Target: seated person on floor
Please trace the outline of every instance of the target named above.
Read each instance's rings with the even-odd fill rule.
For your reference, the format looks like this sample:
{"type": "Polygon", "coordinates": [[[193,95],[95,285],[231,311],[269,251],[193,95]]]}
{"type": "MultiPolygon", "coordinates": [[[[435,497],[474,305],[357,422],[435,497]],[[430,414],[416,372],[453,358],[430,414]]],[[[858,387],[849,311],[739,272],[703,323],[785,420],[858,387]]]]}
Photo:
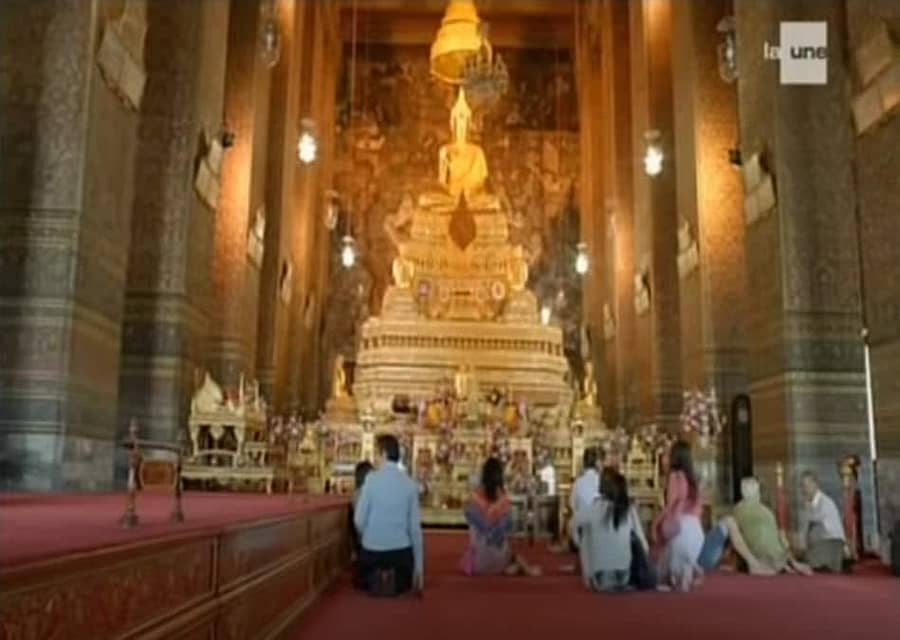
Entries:
{"type": "Polygon", "coordinates": [[[539,567],[529,565],[521,556],[514,553],[509,538],[512,528],[511,503],[504,490],[503,467],[501,460],[491,457],[483,465],[481,484],[473,494],[464,511],[469,530],[469,543],[462,560],[462,570],[468,575],[482,575],[497,574],[538,576],[541,572],[539,567]]]}
{"type": "Polygon", "coordinates": [[[570,526],[570,548],[571,552],[577,552],[579,535],[574,522],[575,514],[587,508],[600,496],[601,484],[600,470],[603,462],[604,452],[599,448],[589,447],[584,450],[583,457],[583,469],[581,474],[573,484],[570,497],[570,506],[574,523],[570,526]]]}
{"type": "Polygon", "coordinates": [[[774,514],[761,501],[758,481],[752,477],[742,478],[741,486],[742,500],[735,506],[733,516],[726,516],[707,533],[699,561],[700,566],[706,571],[712,571],[717,567],[729,543],[747,567],[748,572],[754,575],[774,575],[781,572],[808,574],[810,569],[794,559],[787,548],[782,544],[774,514]]]}
{"type": "Polygon", "coordinates": [[[673,445],[670,452],[669,471],[667,481],[665,506],[653,525],[654,554],[659,560],[659,572],[661,588],[673,587],[684,592],[701,583],[703,578],[703,572],[698,562],[704,542],[704,534],[700,519],[703,503],[699,485],[693,467],[689,443],[680,441],[673,445]]]}
{"type": "Polygon", "coordinates": [[[845,533],[840,513],[834,501],[821,491],[816,475],[811,470],[802,474],[803,509],[800,514],[800,523],[799,540],[801,548],[805,549],[805,561],[813,570],[838,573],[843,569],[845,543],[845,533]]]}
{"type": "Polygon", "coordinates": [[[402,594],[414,588],[421,590],[424,583],[423,539],[417,486],[398,466],[400,451],[398,439],[390,434],[378,437],[377,446],[380,458],[378,469],[367,475],[354,511],[354,522],[361,538],[359,568],[362,588],[372,594],[385,596],[402,594]]]}
{"type": "Polygon", "coordinates": [[[615,592],[627,590],[640,581],[640,577],[631,575],[634,564],[633,552],[642,553],[643,565],[647,566],[648,545],[638,516],[628,496],[626,478],[620,473],[614,471],[605,477],[600,496],[575,514],[575,525],[580,537],[578,544],[584,582],[587,587],[596,591],[615,592]],[[633,540],[637,541],[639,548],[633,550],[633,540]]]}

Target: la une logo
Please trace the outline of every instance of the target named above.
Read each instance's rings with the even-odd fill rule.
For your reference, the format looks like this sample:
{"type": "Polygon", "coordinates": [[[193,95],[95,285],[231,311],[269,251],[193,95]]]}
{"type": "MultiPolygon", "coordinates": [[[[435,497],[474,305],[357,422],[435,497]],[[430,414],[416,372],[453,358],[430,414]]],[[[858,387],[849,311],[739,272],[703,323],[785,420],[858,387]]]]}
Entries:
{"type": "Polygon", "coordinates": [[[827,83],[827,22],[780,22],[780,41],[777,46],[764,41],[763,52],[764,60],[778,61],[780,66],[780,83],[794,85],[823,85],[827,83]]]}

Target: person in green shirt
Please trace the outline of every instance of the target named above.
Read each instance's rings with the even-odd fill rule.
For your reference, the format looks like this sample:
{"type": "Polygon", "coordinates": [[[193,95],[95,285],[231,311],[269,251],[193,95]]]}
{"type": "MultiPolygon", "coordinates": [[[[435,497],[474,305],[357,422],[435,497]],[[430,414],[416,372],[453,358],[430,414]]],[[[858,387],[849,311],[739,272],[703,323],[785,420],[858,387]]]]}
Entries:
{"type": "Polygon", "coordinates": [[[761,502],[759,484],[755,477],[746,477],[741,480],[742,499],[734,508],[734,518],[749,549],[757,560],[777,572],[797,573],[807,575],[812,573],[810,567],[797,561],[792,555],[789,549],[783,544],[773,512],[761,502]]]}

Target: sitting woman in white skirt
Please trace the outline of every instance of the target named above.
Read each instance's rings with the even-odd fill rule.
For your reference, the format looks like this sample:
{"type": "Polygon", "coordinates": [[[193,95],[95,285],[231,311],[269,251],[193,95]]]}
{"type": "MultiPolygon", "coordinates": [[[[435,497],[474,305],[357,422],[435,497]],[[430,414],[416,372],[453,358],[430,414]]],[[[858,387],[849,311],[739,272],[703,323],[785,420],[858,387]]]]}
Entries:
{"type": "Polygon", "coordinates": [[[683,591],[688,591],[702,582],[703,572],[698,563],[699,558],[704,542],[704,534],[700,519],[703,503],[693,467],[689,444],[680,441],[671,447],[665,507],[654,524],[654,541],[659,562],[660,585],[683,591]]]}
{"type": "Polygon", "coordinates": [[[601,496],[577,512],[573,522],[578,540],[579,552],[585,586],[596,591],[615,592],[630,590],[633,581],[631,575],[632,561],[632,535],[639,539],[643,554],[647,552],[647,543],[639,520],[627,494],[627,482],[621,473],[613,472],[605,475],[601,490],[601,496]]]}

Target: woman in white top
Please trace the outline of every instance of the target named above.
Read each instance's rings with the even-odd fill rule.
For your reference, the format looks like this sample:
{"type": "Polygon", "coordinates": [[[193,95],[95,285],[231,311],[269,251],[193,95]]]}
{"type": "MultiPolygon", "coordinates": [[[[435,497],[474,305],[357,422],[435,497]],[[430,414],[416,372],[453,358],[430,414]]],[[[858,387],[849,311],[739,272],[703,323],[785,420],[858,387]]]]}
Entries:
{"type": "Polygon", "coordinates": [[[607,474],[601,487],[601,497],[575,514],[575,524],[579,537],[579,546],[583,578],[587,587],[604,592],[624,591],[630,588],[632,559],[632,534],[636,535],[646,554],[648,547],[642,527],[628,496],[626,480],[621,473],[614,472],[607,474]]]}

